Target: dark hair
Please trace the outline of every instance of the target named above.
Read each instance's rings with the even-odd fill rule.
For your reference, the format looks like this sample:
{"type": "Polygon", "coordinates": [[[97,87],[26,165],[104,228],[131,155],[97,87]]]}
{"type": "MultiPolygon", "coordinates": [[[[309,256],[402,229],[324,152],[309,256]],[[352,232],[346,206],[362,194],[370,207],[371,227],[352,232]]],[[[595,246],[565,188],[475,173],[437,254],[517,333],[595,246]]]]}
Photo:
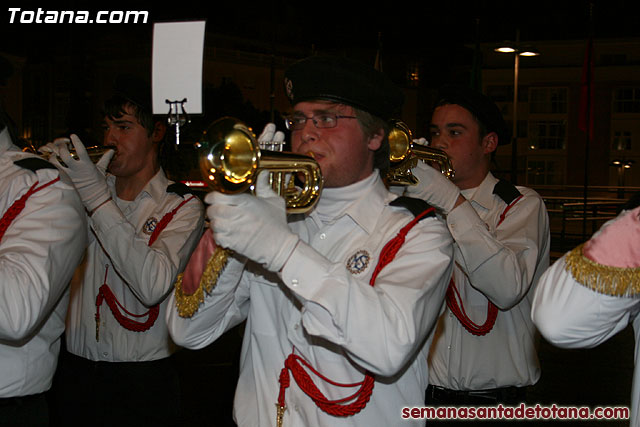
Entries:
{"type": "Polygon", "coordinates": [[[439,107],[446,105],[458,105],[468,111],[472,117],[478,125],[479,135],[480,140],[489,133],[486,126],[476,114],[464,105],[446,99],[442,99],[434,105],[434,110],[439,107]]]}
{"type": "Polygon", "coordinates": [[[498,137],[498,146],[510,143],[510,132],[506,125],[501,111],[492,99],[480,92],[465,86],[455,85],[444,85],[439,91],[435,107],[448,104],[458,105],[468,110],[480,126],[481,138],[494,131],[498,137]]]}
{"type": "MultiPolygon", "coordinates": [[[[441,106],[446,105],[458,105],[468,111],[478,126],[478,131],[479,139],[480,143],[486,135],[490,133],[487,127],[483,121],[472,111],[466,106],[446,99],[442,99],[435,105],[434,109],[441,106]]],[[[495,162],[497,149],[496,149],[491,152],[490,157],[491,162],[495,162]]],[[[499,142],[501,136],[496,132],[498,134],[499,142]]]]}
{"type": "Polygon", "coordinates": [[[367,138],[370,138],[382,129],[384,136],[380,146],[374,153],[374,167],[380,170],[380,176],[384,177],[390,166],[389,155],[390,157],[390,148],[388,138],[390,127],[388,122],[372,114],[354,107],[354,112],[358,122],[367,138]]]}
{"type": "Polygon", "coordinates": [[[122,95],[117,94],[105,101],[102,112],[104,117],[107,117],[112,120],[121,118],[125,114],[127,114],[126,108],[131,108],[134,115],[142,127],[144,127],[147,131],[148,136],[151,136],[154,131],[156,121],[152,113],[126,97],[122,95]]]}

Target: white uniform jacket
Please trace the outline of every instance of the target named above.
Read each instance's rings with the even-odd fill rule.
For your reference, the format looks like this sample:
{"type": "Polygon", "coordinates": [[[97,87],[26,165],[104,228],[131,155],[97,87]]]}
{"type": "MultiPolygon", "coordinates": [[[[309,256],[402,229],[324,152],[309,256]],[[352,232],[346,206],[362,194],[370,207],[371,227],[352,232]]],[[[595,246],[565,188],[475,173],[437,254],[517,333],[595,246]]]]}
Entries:
{"type": "MultiPolygon", "coordinates": [[[[64,330],[64,318],[67,310],[69,281],[82,256],[87,239],[84,209],[71,183],[59,181],[34,193],[28,198],[22,211],[9,225],[0,241],[0,398],[34,394],[49,390],[56,367],[60,344],[60,337],[64,330]]],[[[59,174],[55,167],[31,168],[21,167],[13,162],[28,159],[46,163],[35,155],[22,152],[11,143],[6,128],[0,135],[0,217],[37,182],[36,188],[58,178],[59,174]]]]}
{"type": "MultiPolygon", "coordinates": [[[[631,291],[619,296],[600,292],[576,279],[567,267],[567,260],[571,253],[567,253],[553,264],[542,277],[535,292],[531,315],[542,336],[555,345],[565,348],[589,348],[597,346],[627,327],[631,322],[635,333],[635,368],[633,378],[631,405],[631,426],[640,427],[640,369],[638,369],[638,359],[640,355],[640,319],[638,315],[640,311],[640,267],[636,267],[634,272],[627,271],[623,274],[622,269],[614,273],[623,279],[625,273],[631,273],[635,279],[635,286],[631,281],[618,283],[631,291]]],[[[640,215],[640,206],[632,211],[623,211],[617,219],[627,214],[640,215]]],[[[640,257],[640,242],[635,233],[635,256],[640,257]]],[[[612,220],[603,226],[614,225],[616,220],[612,220]]],[[[598,274],[590,274],[592,279],[598,278],[598,274]]],[[[636,266],[640,262],[640,258],[637,258],[636,266]]]]}
{"type": "Polygon", "coordinates": [[[488,299],[499,308],[495,324],[488,334],[481,336],[470,334],[447,306],[439,320],[429,357],[430,382],[435,385],[455,390],[483,390],[511,386],[524,386],[534,384],[539,379],[540,371],[535,345],[536,332],[530,318],[530,307],[536,282],[549,265],[550,236],[548,215],[543,201],[535,191],[524,187],[516,187],[522,197],[511,202],[511,207],[493,191],[499,180],[489,173],[479,187],[461,192],[469,200],[451,211],[447,218],[447,224],[455,241],[455,257],[454,280],[467,315],[475,324],[483,324],[487,317],[488,299]]]}
{"type": "MultiPolygon", "coordinates": [[[[173,288],[177,274],[183,270],[203,231],[204,219],[203,205],[198,198],[194,197],[179,208],[171,220],[150,247],[149,242],[152,232],[165,215],[191,196],[168,191],[169,181],[161,169],[147,184],[134,201],[124,201],[117,198],[115,191],[115,179],[112,175],[107,178],[113,200],[97,210],[89,220],[89,244],[85,260],[76,272],[72,283],[66,335],[67,347],[71,353],[94,361],[127,362],[156,360],[170,356],[177,349],[170,338],[162,315],[159,316],[151,328],[140,332],[126,329],[116,320],[105,300],[100,307],[99,341],[96,338],[96,300],[100,287],[106,282],[116,298],[128,312],[137,315],[145,313],[154,305],[160,304],[159,313],[164,314],[168,296],[173,288]]],[[[120,309],[120,313],[130,319],[145,322],[148,317],[135,318],[120,309]]]]}
{"type": "MultiPolygon", "coordinates": [[[[362,411],[350,417],[338,417],[322,412],[292,379],[286,394],[285,426],[371,426],[414,425],[402,419],[402,407],[422,406],[428,378],[427,366],[424,362],[428,348],[427,342],[440,309],[452,267],[452,239],[442,221],[435,217],[424,218],[411,229],[394,259],[381,270],[373,287],[369,283],[383,247],[414,217],[407,209],[388,205],[396,196],[387,191],[376,172],[367,179],[340,189],[325,189],[317,207],[308,215],[289,216],[289,226],[302,239],[279,275],[268,272],[251,261],[245,265],[238,257],[230,260],[212,293],[192,318],[180,318],[172,302],[166,315],[170,331],[179,344],[195,349],[205,347],[233,326],[247,319],[241,357],[241,370],[235,398],[234,416],[239,426],[275,426],[279,385],[278,378],[287,357],[294,350],[323,375],[340,383],[355,383],[363,380],[366,371],[373,373],[376,379],[371,399],[362,411]],[[331,198],[350,199],[323,222],[317,211],[331,205],[331,198]]],[[[315,385],[330,399],[343,398],[355,392],[355,388],[339,388],[314,377],[315,385]]]]}

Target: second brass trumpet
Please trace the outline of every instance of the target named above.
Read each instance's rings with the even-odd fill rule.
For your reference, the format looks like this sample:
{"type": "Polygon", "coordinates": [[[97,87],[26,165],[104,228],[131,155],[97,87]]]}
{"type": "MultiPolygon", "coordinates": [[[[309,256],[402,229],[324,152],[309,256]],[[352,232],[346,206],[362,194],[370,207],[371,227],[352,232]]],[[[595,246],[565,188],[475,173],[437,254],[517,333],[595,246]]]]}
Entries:
{"type": "Polygon", "coordinates": [[[412,133],[406,124],[400,121],[393,121],[391,129],[389,133],[390,157],[390,169],[385,179],[389,185],[398,185],[402,186],[411,185],[416,185],[418,181],[411,171],[418,160],[437,164],[442,174],[451,179],[455,176],[455,172],[448,156],[444,151],[427,146],[418,145],[414,143],[412,133]]]}

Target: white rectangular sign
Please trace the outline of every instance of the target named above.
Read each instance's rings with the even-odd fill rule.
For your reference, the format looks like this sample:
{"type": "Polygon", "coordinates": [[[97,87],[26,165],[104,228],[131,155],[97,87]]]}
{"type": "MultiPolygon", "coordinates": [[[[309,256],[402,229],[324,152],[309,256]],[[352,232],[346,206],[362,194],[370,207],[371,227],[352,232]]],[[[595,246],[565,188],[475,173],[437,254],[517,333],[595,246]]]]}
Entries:
{"type": "Polygon", "coordinates": [[[205,27],[205,21],[155,23],[153,33],[152,72],[152,105],[154,114],[168,114],[170,106],[167,101],[181,101],[186,98],[184,107],[187,114],[202,114],[202,81],[205,27]]]}

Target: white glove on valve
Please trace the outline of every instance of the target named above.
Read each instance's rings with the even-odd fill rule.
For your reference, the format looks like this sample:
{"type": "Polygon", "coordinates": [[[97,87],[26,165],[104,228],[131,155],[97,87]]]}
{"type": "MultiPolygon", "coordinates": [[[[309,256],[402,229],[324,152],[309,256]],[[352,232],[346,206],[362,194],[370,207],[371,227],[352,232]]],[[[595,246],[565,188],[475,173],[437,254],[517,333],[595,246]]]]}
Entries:
{"type": "Polygon", "coordinates": [[[417,166],[412,169],[412,172],[419,181],[417,185],[407,187],[404,193],[410,196],[422,199],[434,206],[442,210],[444,214],[448,214],[455,207],[459,197],[461,194],[459,188],[436,169],[426,164],[422,161],[418,161],[417,166]]]}
{"type": "Polygon", "coordinates": [[[105,173],[108,165],[115,152],[114,150],[108,150],[94,166],[83,144],[80,140],[77,135],[71,135],[71,141],[77,154],[77,159],[72,158],[67,147],[68,140],[64,139],[59,139],[42,147],[43,151],[49,150],[56,155],[50,157],[50,162],[63,171],[69,176],[85,207],[90,213],[107,201],[111,198],[110,192],[106,183],[105,173]]]}
{"type": "Polygon", "coordinates": [[[284,143],[285,134],[281,131],[276,131],[276,125],[272,123],[268,123],[265,127],[260,135],[259,134],[258,140],[260,147],[268,150],[277,151],[282,151],[282,147],[284,143]]]}
{"type": "Polygon", "coordinates": [[[299,237],[289,229],[286,219],[286,212],[285,201],[272,190],[269,184],[269,171],[261,171],[256,182],[256,196],[247,193],[232,195],[215,192],[209,193],[205,198],[205,202],[211,205],[207,209],[207,213],[216,243],[221,246],[232,250],[252,260],[265,266],[268,270],[276,272],[280,271],[297,245],[299,237]]]}

